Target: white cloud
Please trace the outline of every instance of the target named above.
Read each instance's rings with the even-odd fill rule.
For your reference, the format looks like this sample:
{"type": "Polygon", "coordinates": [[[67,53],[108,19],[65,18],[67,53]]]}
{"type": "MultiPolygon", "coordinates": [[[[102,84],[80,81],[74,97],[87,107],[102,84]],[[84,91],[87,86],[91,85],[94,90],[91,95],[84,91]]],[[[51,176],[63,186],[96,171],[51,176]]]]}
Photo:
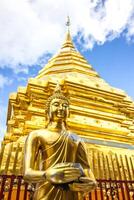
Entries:
{"type": "Polygon", "coordinates": [[[127,36],[128,41],[132,41],[133,40],[134,42],[134,17],[133,15],[133,20],[130,20],[129,24],[128,27],[129,25],[128,31],[126,36],[127,36]]]}
{"type": "Polygon", "coordinates": [[[95,43],[102,44],[108,40],[112,40],[117,37],[125,30],[127,39],[131,40],[134,34],[134,21],[133,17],[134,11],[134,1],[132,0],[70,0],[44,0],[11,0],[13,1],[5,0],[0,0],[0,67],[4,67],[6,65],[11,68],[17,73],[21,71],[28,73],[28,66],[36,63],[39,58],[44,54],[49,52],[52,53],[59,49],[60,45],[64,38],[65,26],[64,26],[66,17],[69,13],[72,23],[72,33],[74,37],[79,33],[78,41],[81,42],[81,37],[85,40],[82,44],[84,48],[92,48],[95,43]]]}
{"type": "Polygon", "coordinates": [[[1,89],[6,85],[10,85],[12,82],[12,80],[0,74],[0,89],[1,89]]]}
{"type": "Polygon", "coordinates": [[[3,104],[2,105],[0,101],[0,112],[3,114],[0,114],[0,142],[1,142],[3,138],[6,131],[6,123],[7,109],[3,104]]]}

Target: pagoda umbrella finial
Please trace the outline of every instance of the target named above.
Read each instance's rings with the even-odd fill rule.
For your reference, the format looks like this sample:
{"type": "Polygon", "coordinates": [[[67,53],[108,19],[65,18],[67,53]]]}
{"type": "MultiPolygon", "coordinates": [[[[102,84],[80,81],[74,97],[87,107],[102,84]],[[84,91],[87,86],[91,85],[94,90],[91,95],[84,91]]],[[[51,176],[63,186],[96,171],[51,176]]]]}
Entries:
{"type": "Polygon", "coordinates": [[[71,25],[70,21],[70,17],[68,15],[67,18],[66,24],[67,28],[66,37],[64,42],[62,46],[62,50],[63,49],[67,47],[71,47],[69,48],[75,49],[73,44],[70,32],[70,25],[71,25]]]}
{"type": "Polygon", "coordinates": [[[70,25],[71,25],[70,21],[70,17],[68,15],[67,17],[66,25],[68,28],[68,32],[70,32],[70,25]]]}

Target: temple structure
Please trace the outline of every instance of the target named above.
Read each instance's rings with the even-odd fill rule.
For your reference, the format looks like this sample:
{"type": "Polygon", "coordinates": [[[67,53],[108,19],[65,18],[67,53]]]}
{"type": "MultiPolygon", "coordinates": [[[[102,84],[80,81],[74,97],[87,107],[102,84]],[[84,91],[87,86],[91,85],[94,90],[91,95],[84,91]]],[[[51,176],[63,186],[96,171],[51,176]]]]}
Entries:
{"type": "Polygon", "coordinates": [[[26,137],[32,130],[44,128],[46,123],[45,105],[46,101],[53,91],[57,82],[60,84],[65,95],[69,97],[70,101],[70,117],[68,121],[69,129],[83,138],[87,146],[92,170],[97,179],[128,180],[134,180],[134,102],[124,91],[111,86],[104,80],[99,75],[81,54],[76,49],[71,38],[70,32],[68,29],[65,40],[60,50],[48,62],[39,72],[35,78],[29,78],[28,82],[26,87],[19,87],[17,93],[11,93],[9,98],[7,118],[7,131],[3,140],[2,145],[0,161],[0,174],[10,174],[21,175],[23,170],[23,160],[24,144],[26,137]]]}

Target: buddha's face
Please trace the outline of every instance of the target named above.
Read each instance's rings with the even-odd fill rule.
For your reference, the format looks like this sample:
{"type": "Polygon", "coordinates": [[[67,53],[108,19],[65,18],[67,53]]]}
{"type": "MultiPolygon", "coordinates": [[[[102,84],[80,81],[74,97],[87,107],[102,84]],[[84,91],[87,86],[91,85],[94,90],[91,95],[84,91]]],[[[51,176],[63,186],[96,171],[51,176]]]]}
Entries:
{"type": "Polygon", "coordinates": [[[68,118],[69,112],[69,105],[67,101],[63,99],[60,99],[56,98],[58,99],[53,99],[50,104],[49,115],[51,119],[51,120],[56,121],[60,119],[62,120],[66,120],[67,116],[68,118]]]}

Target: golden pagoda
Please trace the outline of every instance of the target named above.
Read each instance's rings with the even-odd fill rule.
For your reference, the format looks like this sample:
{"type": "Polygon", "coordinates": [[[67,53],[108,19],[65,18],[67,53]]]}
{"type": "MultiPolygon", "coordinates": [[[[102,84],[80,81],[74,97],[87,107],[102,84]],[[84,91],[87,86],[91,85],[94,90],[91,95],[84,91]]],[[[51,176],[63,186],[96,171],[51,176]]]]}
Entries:
{"type": "MultiPolygon", "coordinates": [[[[68,120],[69,129],[83,138],[88,150],[91,168],[97,180],[111,180],[130,181],[130,184],[134,179],[134,102],[124,91],[111,86],[104,80],[100,76],[80,53],[76,49],[72,41],[69,28],[68,29],[65,40],[59,52],[50,59],[43,69],[41,69],[35,78],[29,78],[28,82],[26,87],[19,87],[17,93],[11,93],[9,98],[7,118],[7,131],[3,140],[2,144],[0,162],[0,174],[18,175],[22,175],[23,171],[23,161],[24,145],[26,137],[32,130],[40,129],[44,128],[46,123],[45,104],[48,98],[52,93],[57,83],[60,83],[63,91],[66,96],[69,96],[70,102],[70,116],[68,120]]],[[[115,189],[118,185],[118,181],[113,185],[101,185],[105,188],[110,188],[109,190],[111,193],[111,187],[115,189]]],[[[119,198],[116,199],[128,199],[125,192],[122,196],[114,194],[119,198]]],[[[131,191],[127,190],[133,198],[133,189],[131,186],[131,191]]],[[[126,185],[120,187],[126,190],[126,185]]]]}

